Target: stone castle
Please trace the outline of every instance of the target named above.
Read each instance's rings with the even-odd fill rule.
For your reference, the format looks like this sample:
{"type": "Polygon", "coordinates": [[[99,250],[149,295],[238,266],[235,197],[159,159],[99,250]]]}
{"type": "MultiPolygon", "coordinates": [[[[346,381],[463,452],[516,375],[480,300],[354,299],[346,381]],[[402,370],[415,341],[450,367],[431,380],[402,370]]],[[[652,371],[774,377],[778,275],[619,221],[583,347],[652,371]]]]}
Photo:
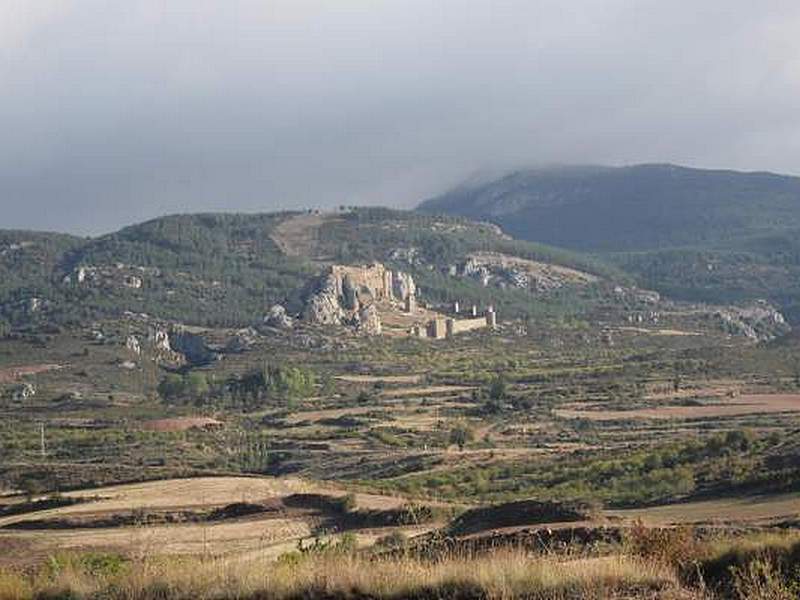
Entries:
{"type": "Polygon", "coordinates": [[[356,266],[332,265],[321,275],[312,294],[307,297],[303,317],[308,322],[323,324],[351,325],[359,332],[369,335],[384,333],[384,321],[394,335],[410,335],[423,338],[440,339],[464,332],[487,327],[494,328],[497,323],[496,314],[491,306],[479,317],[476,306],[462,319],[459,314],[458,302],[454,306],[454,315],[450,316],[426,308],[417,301],[417,286],[412,276],[405,272],[388,269],[384,264],[376,263],[356,266]]]}

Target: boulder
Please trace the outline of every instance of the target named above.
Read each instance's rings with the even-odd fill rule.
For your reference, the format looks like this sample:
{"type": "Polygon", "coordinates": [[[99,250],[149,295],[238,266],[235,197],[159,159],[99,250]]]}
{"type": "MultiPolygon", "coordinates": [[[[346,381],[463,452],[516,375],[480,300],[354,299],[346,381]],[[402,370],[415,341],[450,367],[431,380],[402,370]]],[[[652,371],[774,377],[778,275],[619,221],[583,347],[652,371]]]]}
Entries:
{"type": "Polygon", "coordinates": [[[178,352],[184,356],[188,362],[197,365],[207,364],[215,358],[215,354],[211,351],[203,337],[197,334],[191,333],[182,327],[178,326],[172,328],[169,334],[169,342],[174,351],[178,352]]]}
{"type": "Polygon", "coordinates": [[[225,348],[225,352],[236,353],[241,353],[253,347],[258,339],[258,332],[252,328],[246,328],[237,331],[233,337],[227,341],[225,348]]]}
{"type": "Polygon", "coordinates": [[[141,346],[139,341],[137,337],[133,335],[129,335],[126,340],[126,348],[133,353],[137,355],[141,355],[141,346]]]}
{"type": "Polygon", "coordinates": [[[274,304],[269,310],[263,321],[265,325],[278,329],[289,329],[293,327],[293,320],[287,313],[286,309],[281,304],[274,304]]]}
{"type": "Polygon", "coordinates": [[[11,398],[18,401],[27,399],[35,396],[37,391],[34,385],[26,382],[19,385],[14,388],[11,392],[11,398]]]}

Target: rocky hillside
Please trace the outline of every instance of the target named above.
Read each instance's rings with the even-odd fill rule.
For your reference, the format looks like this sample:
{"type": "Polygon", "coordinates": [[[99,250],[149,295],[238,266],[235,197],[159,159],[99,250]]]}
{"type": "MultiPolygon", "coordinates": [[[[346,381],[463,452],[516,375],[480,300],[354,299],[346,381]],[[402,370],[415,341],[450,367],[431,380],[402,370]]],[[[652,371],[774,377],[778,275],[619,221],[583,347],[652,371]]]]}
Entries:
{"type": "MultiPolygon", "coordinates": [[[[322,273],[332,265],[361,265],[377,261],[417,279],[424,299],[432,303],[458,300],[468,303],[500,305],[506,314],[520,315],[560,301],[558,291],[623,279],[616,271],[576,254],[510,239],[496,227],[453,217],[432,217],[409,212],[380,209],[363,209],[333,213],[213,214],[170,216],[136,225],[99,238],[85,239],[55,234],[0,231],[0,329],[89,323],[94,319],[144,313],[158,319],[203,326],[243,327],[269,319],[277,321],[302,315],[322,273]]],[[[369,327],[370,316],[364,313],[362,321],[369,327]]]]}
{"type": "Polygon", "coordinates": [[[596,167],[570,167],[519,171],[494,180],[468,185],[422,203],[419,209],[426,213],[445,213],[494,222],[516,237],[589,253],[634,275],[642,287],[656,289],[669,296],[694,301],[726,303],[766,298],[780,305],[795,320],[800,317],[800,251],[797,234],[800,229],[800,178],[764,173],[693,169],[669,165],[643,165],[620,168],[596,167]]]}

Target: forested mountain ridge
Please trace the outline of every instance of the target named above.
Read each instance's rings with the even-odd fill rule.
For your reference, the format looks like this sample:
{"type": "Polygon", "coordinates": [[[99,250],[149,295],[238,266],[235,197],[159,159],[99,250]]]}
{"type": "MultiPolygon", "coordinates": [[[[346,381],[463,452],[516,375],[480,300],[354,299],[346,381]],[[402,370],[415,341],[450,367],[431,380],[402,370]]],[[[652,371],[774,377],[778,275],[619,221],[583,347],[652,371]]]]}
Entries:
{"type": "Polygon", "coordinates": [[[772,174],[695,169],[670,165],[639,165],[628,167],[567,167],[518,171],[498,179],[475,185],[466,185],[422,203],[419,208],[426,213],[438,212],[492,220],[516,237],[584,251],[611,252],[658,249],[689,246],[705,247],[736,243],[743,235],[749,238],[800,228],[800,178],[772,174]]]}
{"type": "MultiPolygon", "coordinates": [[[[570,267],[614,279],[625,279],[617,270],[575,253],[510,239],[495,227],[456,217],[433,217],[412,212],[383,209],[355,209],[325,214],[292,212],[257,214],[202,214],[166,216],[96,238],[80,238],[58,234],[0,231],[0,321],[5,329],[36,323],[76,324],[118,315],[126,311],[146,313],[156,317],[209,326],[244,326],[261,317],[272,303],[282,303],[292,310],[299,310],[308,281],[327,263],[353,264],[380,261],[399,265],[417,274],[431,299],[444,300],[451,293],[477,302],[490,296],[477,281],[449,278],[443,272],[466,259],[469,252],[488,251],[570,267]]],[[[499,305],[506,301],[521,310],[529,300],[510,290],[497,292],[499,305]]]]}
{"type": "Polygon", "coordinates": [[[697,301],[730,302],[764,297],[780,304],[795,320],[799,317],[800,281],[800,178],[769,173],[694,169],[670,165],[640,165],[628,167],[567,167],[518,171],[491,181],[466,185],[420,204],[421,212],[454,214],[494,222],[516,237],[589,253],[636,276],[640,284],[678,298],[697,301]]]}

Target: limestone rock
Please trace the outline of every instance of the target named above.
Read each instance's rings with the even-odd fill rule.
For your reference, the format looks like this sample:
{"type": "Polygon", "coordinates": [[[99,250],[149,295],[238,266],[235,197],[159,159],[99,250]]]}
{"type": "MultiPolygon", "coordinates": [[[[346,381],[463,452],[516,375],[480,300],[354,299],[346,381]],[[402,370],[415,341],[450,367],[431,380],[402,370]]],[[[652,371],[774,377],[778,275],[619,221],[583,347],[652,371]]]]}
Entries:
{"type": "Polygon", "coordinates": [[[382,331],[382,327],[377,308],[373,305],[369,305],[364,307],[358,312],[357,329],[360,333],[367,335],[380,335],[382,331]]]}
{"type": "Polygon", "coordinates": [[[416,285],[414,279],[410,274],[403,272],[395,271],[393,273],[392,280],[393,293],[396,298],[403,301],[408,297],[416,294],[416,285]]]}
{"type": "Polygon", "coordinates": [[[156,327],[150,327],[148,334],[148,341],[156,352],[169,353],[173,352],[170,343],[169,335],[166,330],[156,327]]]}
{"type": "Polygon", "coordinates": [[[126,348],[133,353],[137,355],[141,355],[141,346],[139,341],[137,337],[133,335],[129,335],[126,340],[126,348]]]}
{"type": "Polygon", "coordinates": [[[360,304],[358,296],[358,291],[350,276],[349,275],[345,275],[342,281],[342,305],[345,310],[358,310],[360,304]]]}
{"type": "Polygon", "coordinates": [[[258,339],[258,332],[252,328],[243,328],[245,329],[238,330],[234,336],[228,341],[225,347],[225,351],[235,353],[243,352],[253,347],[258,339]]]}
{"type": "Polygon", "coordinates": [[[42,300],[37,297],[32,297],[28,300],[27,311],[29,314],[33,314],[39,312],[42,307],[42,300]]]}
{"type": "Polygon", "coordinates": [[[36,395],[37,390],[33,384],[25,382],[19,385],[14,388],[11,392],[11,398],[16,401],[23,400],[30,398],[36,395]]]}
{"type": "Polygon", "coordinates": [[[281,304],[274,304],[269,310],[263,321],[266,326],[281,329],[289,329],[293,327],[293,320],[287,313],[286,309],[281,304]]]}
{"type": "Polygon", "coordinates": [[[138,289],[142,288],[143,282],[141,278],[133,275],[130,275],[123,278],[123,285],[130,288],[134,289],[138,289]]]}
{"type": "Polygon", "coordinates": [[[719,321],[723,329],[733,335],[741,335],[756,341],[768,341],[787,333],[791,330],[783,315],[774,307],[764,301],[759,301],[754,304],[742,307],[727,307],[719,310],[713,315],[719,321]]]}
{"type": "Polygon", "coordinates": [[[209,348],[204,338],[200,335],[187,331],[185,328],[177,326],[172,328],[169,334],[169,343],[172,348],[184,356],[190,363],[199,365],[209,363],[215,358],[215,354],[209,348]]]}
{"type": "Polygon", "coordinates": [[[303,314],[304,319],[312,323],[319,324],[342,324],[345,315],[339,300],[337,279],[332,275],[328,275],[322,281],[317,291],[308,298],[303,314]]]}

